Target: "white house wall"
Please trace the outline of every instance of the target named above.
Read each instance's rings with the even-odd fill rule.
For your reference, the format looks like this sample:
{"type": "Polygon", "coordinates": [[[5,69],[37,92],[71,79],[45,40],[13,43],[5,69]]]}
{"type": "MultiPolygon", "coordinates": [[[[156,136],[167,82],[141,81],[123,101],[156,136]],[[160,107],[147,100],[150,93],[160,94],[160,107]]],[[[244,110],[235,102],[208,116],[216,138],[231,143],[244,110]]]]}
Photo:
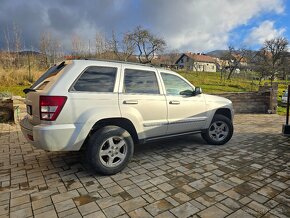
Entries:
{"type": "Polygon", "coordinates": [[[200,62],[195,62],[194,65],[195,66],[193,70],[200,72],[216,72],[216,64],[212,63],[200,62]]]}
{"type": "Polygon", "coordinates": [[[187,57],[188,56],[184,56],[179,60],[178,65],[178,67],[182,69],[182,68],[186,68],[190,70],[201,72],[216,72],[216,65],[215,63],[203,62],[193,62],[193,60],[192,59],[187,57]]]}

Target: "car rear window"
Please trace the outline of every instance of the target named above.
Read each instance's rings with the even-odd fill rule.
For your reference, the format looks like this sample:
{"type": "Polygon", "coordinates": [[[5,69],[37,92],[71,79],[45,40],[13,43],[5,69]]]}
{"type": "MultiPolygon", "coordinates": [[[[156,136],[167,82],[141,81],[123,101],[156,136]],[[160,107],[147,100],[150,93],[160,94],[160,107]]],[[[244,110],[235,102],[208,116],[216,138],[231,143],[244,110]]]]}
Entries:
{"type": "Polygon", "coordinates": [[[93,66],[88,68],[87,68],[78,79],[73,86],[72,91],[76,91],[95,92],[113,92],[117,70],[117,68],[107,67],[93,66]]]}
{"type": "Polygon", "coordinates": [[[55,65],[50,68],[29,88],[37,90],[43,90],[45,87],[49,82],[44,80],[50,79],[56,76],[66,65],[65,61],[64,63],[63,61],[61,64],[55,65]]]}

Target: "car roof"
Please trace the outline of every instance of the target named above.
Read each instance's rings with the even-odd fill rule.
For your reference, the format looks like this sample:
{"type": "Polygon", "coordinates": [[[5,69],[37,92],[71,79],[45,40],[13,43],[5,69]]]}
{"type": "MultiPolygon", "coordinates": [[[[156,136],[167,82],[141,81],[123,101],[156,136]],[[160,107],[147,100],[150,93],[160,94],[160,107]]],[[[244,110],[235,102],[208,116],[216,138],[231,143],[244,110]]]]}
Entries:
{"type": "Polygon", "coordinates": [[[106,63],[116,63],[125,64],[141,66],[151,67],[155,67],[154,65],[150,64],[145,64],[134,62],[121,61],[115,60],[99,59],[75,59],[71,61],[74,61],[72,62],[85,63],[91,62],[94,63],[101,63],[99,62],[106,63]]]}
{"type": "Polygon", "coordinates": [[[96,63],[103,64],[111,64],[109,63],[118,64],[122,64],[136,66],[147,67],[151,68],[150,67],[154,68],[160,72],[171,73],[178,75],[180,75],[179,74],[169,69],[159,67],[152,64],[145,64],[134,62],[120,61],[116,60],[100,59],[75,59],[71,60],[66,60],[73,62],[86,65],[87,64],[98,64],[96,63]]]}

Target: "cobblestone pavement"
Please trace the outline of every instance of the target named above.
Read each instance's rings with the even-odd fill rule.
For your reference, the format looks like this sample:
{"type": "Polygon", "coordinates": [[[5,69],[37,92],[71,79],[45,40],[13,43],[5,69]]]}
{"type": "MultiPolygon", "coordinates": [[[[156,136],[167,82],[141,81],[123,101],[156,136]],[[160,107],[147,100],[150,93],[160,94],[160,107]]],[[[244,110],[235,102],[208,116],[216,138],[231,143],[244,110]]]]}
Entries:
{"type": "Polygon", "coordinates": [[[101,176],[86,168],[80,161],[80,152],[46,152],[30,146],[23,137],[18,125],[0,124],[0,217],[98,217],[239,217],[290,217],[290,139],[281,135],[281,129],[284,118],[277,115],[235,115],[235,133],[233,139],[224,146],[209,146],[197,135],[136,146],[134,158],[123,172],[113,176],[101,176]]]}

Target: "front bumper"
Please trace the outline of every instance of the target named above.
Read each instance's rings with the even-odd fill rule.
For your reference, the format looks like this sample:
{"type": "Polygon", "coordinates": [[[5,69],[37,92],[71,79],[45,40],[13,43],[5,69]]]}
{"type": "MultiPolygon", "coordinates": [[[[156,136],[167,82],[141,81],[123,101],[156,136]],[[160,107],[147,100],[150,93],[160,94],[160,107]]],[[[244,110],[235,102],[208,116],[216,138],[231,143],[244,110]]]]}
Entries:
{"type": "Polygon", "coordinates": [[[20,121],[21,129],[26,139],[34,146],[41,149],[49,151],[72,151],[79,150],[81,145],[79,141],[77,144],[78,129],[76,125],[70,124],[63,124],[51,125],[45,124],[35,125],[35,126],[30,123],[27,117],[26,117],[20,121]]]}

